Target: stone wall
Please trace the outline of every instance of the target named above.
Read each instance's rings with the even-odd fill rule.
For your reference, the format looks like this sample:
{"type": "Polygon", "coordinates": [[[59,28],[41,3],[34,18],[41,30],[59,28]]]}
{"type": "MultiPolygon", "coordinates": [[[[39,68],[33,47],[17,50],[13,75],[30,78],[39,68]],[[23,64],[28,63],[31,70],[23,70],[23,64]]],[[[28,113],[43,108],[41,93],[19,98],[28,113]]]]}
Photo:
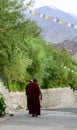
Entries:
{"type": "MultiPolygon", "coordinates": [[[[42,95],[43,99],[42,97],[41,107],[44,108],[51,109],[49,108],[60,107],[67,105],[72,104],[72,103],[77,101],[77,91],[73,92],[73,90],[68,87],[69,88],[64,88],[50,89],[46,89],[42,90],[42,95]]],[[[6,113],[10,113],[11,114],[15,112],[17,110],[21,108],[26,108],[27,104],[26,106],[27,102],[26,99],[25,92],[9,92],[3,84],[4,83],[0,82],[0,90],[4,96],[7,106],[6,113]]]]}
{"type": "Polygon", "coordinates": [[[75,92],[74,90],[74,94],[75,102],[77,102],[77,89],[75,92]]]}
{"type": "Polygon", "coordinates": [[[24,92],[10,92],[10,94],[13,104],[13,108],[16,109],[26,108],[27,105],[26,96],[24,92]]]}
{"type": "MultiPolygon", "coordinates": [[[[44,108],[50,109],[51,108],[55,107],[59,107],[71,104],[75,101],[75,97],[77,96],[74,96],[73,90],[68,87],[69,88],[64,88],[50,89],[46,89],[42,90],[42,98],[43,96],[41,103],[41,107],[44,108]]],[[[13,102],[13,105],[14,109],[22,108],[26,107],[26,102],[27,104],[26,99],[25,93],[21,92],[10,92],[10,95],[13,102]]]]}
{"type": "Polygon", "coordinates": [[[43,100],[41,104],[42,104],[42,108],[46,108],[49,109],[47,108],[59,107],[63,106],[68,105],[74,102],[75,100],[74,94],[72,89],[68,88],[59,88],[55,89],[48,89],[42,90],[43,100]]]}
{"type": "Polygon", "coordinates": [[[5,99],[6,107],[7,105],[6,113],[13,114],[14,114],[15,111],[14,110],[13,106],[13,102],[10,94],[8,90],[9,89],[5,89],[7,88],[2,84],[4,83],[0,81],[0,91],[3,95],[5,99]]]}
{"type": "Polygon", "coordinates": [[[5,88],[7,87],[2,84],[4,83],[0,81],[0,91],[3,95],[5,99],[6,107],[7,105],[6,112],[6,113],[11,114],[13,114],[17,111],[15,110],[19,110],[21,108],[25,108],[26,106],[26,98],[25,93],[19,92],[9,92],[8,89],[5,88]]]}

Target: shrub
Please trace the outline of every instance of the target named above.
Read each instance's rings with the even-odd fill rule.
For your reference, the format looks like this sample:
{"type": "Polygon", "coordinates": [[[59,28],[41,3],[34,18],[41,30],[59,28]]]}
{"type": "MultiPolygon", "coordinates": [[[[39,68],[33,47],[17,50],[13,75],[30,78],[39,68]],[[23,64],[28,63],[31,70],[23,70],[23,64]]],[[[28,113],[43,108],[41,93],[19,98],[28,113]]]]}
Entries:
{"type": "Polygon", "coordinates": [[[25,83],[23,82],[19,82],[21,83],[14,82],[16,83],[9,84],[9,91],[14,91],[12,92],[20,91],[24,91],[25,89],[25,83]]]}
{"type": "Polygon", "coordinates": [[[6,107],[5,100],[1,92],[0,93],[0,116],[1,116],[5,115],[5,111],[6,107]]]}

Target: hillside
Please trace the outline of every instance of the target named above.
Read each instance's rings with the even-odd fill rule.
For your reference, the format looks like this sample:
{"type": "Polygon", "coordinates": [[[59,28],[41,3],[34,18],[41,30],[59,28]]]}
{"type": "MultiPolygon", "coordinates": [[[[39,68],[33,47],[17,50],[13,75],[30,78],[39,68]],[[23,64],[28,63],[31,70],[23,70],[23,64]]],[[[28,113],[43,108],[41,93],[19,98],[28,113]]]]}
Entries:
{"type": "Polygon", "coordinates": [[[74,58],[77,58],[77,37],[70,40],[67,40],[62,43],[60,43],[54,46],[59,47],[68,51],[69,51],[74,58]]]}
{"type": "MultiPolygon", "coordinates": [[[[47,20],[36,15],[33,15],[29,13],[28,15],[27,13],[27,17],[28,17],[37,22],[38,25],[42,28],[42,32],[41,34],[44,39],[48,42],[57,43],[55,44],[62,42],[66,40],[70,40],[76,37],[77,37],[77,30],[73,29],[75,28],[69,27],[64,26],[66,25],[61,24],[61,25],[57,23],[53,22],[52,22],[49,20],[47,20]]],[[[72,15],[61,11],[55,8],[44,6],[44,7],[39,8],[34,11],[37,12],[50,16],[51,16],[58,19],[62,20],[66,22],[69,22],[75,25],[77,24],[77,19],[76,17],[72,15]]]]}

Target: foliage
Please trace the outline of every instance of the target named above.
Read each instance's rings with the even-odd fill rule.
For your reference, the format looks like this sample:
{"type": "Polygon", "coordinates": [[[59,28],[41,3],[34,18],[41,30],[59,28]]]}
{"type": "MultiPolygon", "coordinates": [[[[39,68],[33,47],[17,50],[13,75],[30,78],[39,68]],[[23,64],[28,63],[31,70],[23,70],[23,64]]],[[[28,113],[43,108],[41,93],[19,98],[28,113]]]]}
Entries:
{"type": "Polygon", "coordinates": [[[29,80],[30,79],[37,78],[42,88],[43,88],[64,87],[69,86],[74,89],[77,89],[77,80],[76,75],[71,73],[68,68],[72,69],[77,72],[77,61],[72,58],[70,54],[66,51],[59,48],[54,48],[54,47],[51,43],[47,43],[42,39],[41,34],[41,30],[34,21],[31,20],[26,18],[24,11],[29,8],[34,1],[30,0],[29,2],[24,5],[23,4],[24,0],[11,0],[13,1],[7,0],[1,0],[0,3],[0,76],[5,82],[10,91],[24,91],[25,86],[29,80]],[[68,67],[65,70],[64,66],[68,67]]]}
{"type": "Polygon", "coordinates": [[[72,89],[73,87],[73,90],[77,90],[77,75],[72,73],[73,72],[69,72],[68,79],[69,83],[69,87],[70,85],[72,89]]]}
{"type": "Polygon", "coordinates": [[[0,93],[0,116],[4,115],[5,113],[6,106],[4,97],[3,96],[1,92],[0,93]]]}
{"type": "MultiPolygon", "coordinates": [[[[26,45],[25,40],[28,34],[27,34],[28,32],[26,30],[27,24],[29,20],[26,20],[26,22],[23,14],[22,15],[22,10],[27,7],[25,7],[21,6],[24,4],[22,4],[23,0],[21,1],[17,0],[19,1],[12,0],[14,1],[6,0],[5,2],[2,0],[0,2],[0,17],[1,15],[0,24],[0,62],[0,71],[2,75],[8,79],[8,82],[11,83],[15,80],[15,81],[19,81],[23,80],[25,75],[28,76],[27,69],[27,67],[31,65],[31,61],[28,57],[27,53],[26,52],[27,48],[26,45]]],[[[32,34],[31,34],[32,36],[34,35],[32,34]]],[[[30,24],[29,26],[31,27],[30,24]]]]}

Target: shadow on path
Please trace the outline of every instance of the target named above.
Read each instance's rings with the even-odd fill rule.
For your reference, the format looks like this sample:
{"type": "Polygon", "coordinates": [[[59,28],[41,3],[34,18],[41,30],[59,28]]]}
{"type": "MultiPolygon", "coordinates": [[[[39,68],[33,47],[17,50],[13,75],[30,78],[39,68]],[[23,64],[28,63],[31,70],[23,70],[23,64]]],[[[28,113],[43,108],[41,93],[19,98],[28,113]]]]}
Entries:
{"type": "Polygon", "coordinates": [[[77,103],[74,103],[74,104],[64,107],[55,108],[49,109],[45,109],[43,110],[54,111],[65,112],[69,112],[77,114],[77,103]]]}

